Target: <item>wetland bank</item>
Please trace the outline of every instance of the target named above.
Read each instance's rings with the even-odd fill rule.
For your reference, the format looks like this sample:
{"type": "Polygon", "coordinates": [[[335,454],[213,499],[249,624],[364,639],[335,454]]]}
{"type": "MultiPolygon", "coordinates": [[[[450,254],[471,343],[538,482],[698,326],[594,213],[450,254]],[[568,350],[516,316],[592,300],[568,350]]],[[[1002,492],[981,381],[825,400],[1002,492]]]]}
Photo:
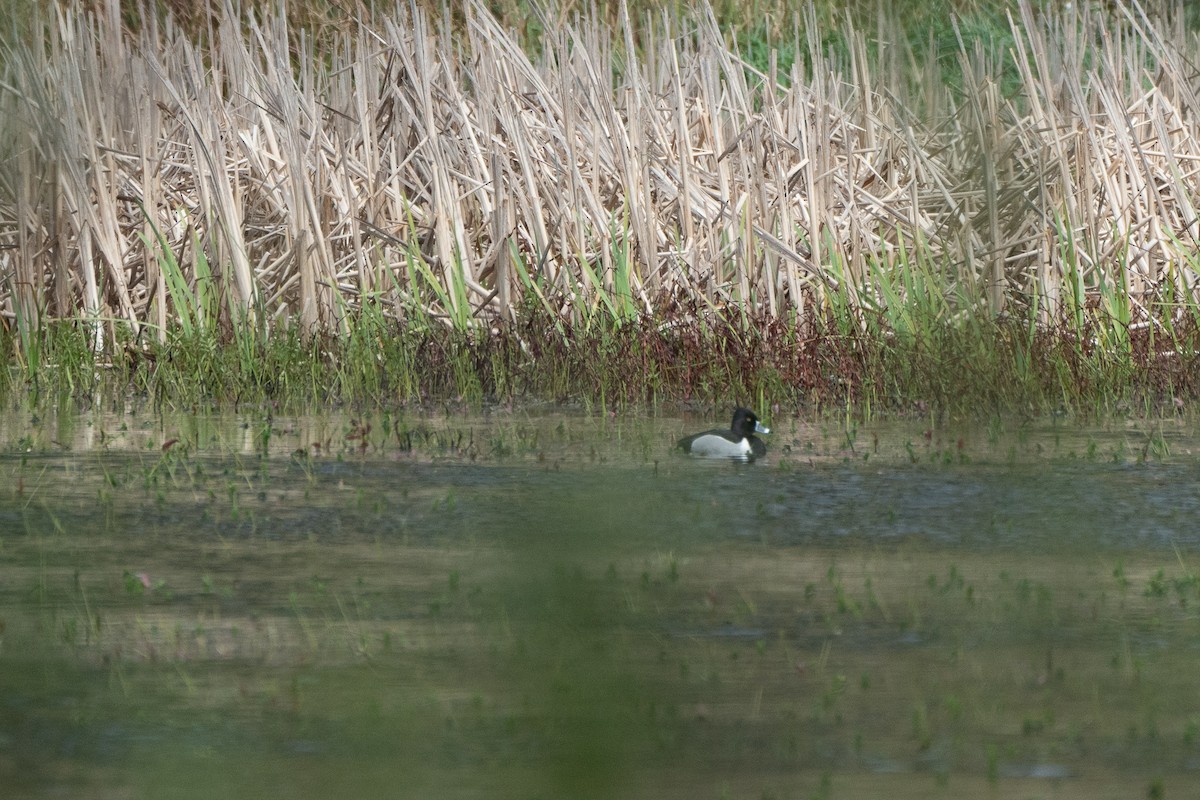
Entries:
{"type": "Polygon", "coordinates": [[[0,461],[3,546],[0,768],[9,797],[328,795],[530,797],[1120,797],[1190,793],[1200,777],[1196,627],[1198,623],[1196,427],[1180,420],[1083,428],[1055,423],[941,431],[897,422],[857,428],[774,419],[770,454],[751,465],[694,460],[670,451],[696,417],[498,411],[485,415],[400,413],[350,417],[96,415],[6,427],[0,461]]]}

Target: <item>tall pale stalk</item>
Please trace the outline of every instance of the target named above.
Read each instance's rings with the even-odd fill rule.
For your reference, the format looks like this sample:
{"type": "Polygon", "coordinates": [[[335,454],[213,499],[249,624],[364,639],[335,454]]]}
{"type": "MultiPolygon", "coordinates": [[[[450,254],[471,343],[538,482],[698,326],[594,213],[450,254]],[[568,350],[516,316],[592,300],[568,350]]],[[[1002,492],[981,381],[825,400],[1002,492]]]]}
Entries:
{"type": "Polygon", "coordinates": [[[1012,50],[994,50],[963,37],[956,64],[922,62],[899,21],[884,15],[869,36],[845,23],[833,53],[813,12],[797,20],[799,60],[787,71],[774,55],[762,70],[746,62],[707,6],[641,20],[622,7],[614,28],[598,17],[546,13],[536,58],[476,0],[468,0],[456,22],[407,3],[319,38],[291,27],[281,5],[240,16],[230,2],[209,22],[215,45],[204,49],[165,18],[128,34],[110,2],[99,16],[66,7],[30,22],[31,34],[6,43],[0,58],[0,312],[12,319],[90,319],[98,348],[107,346],[110,321],[162,331],[204,308],[218,315],[213,327],[298,325],[309,331],[345,332],[350,314],[417,314],[466,330],[514,315],[528,300],[565,322],[693,310],[734,320],[744,311],[788,318],[804,325],[835,306],[851,325],[865,310],[910,326],[917,306],[950,323],[964,314],[1026,314],[1042,325],[1068,318],[1126,326],[1160,313],[1179,319],[1196,306],[1200,181],[1200,115],[1189,54],[1200,51],[1195,32],[1146,14],[1136,3],[1039,8],[1019,2],[1011,18],[1012,50]]]}

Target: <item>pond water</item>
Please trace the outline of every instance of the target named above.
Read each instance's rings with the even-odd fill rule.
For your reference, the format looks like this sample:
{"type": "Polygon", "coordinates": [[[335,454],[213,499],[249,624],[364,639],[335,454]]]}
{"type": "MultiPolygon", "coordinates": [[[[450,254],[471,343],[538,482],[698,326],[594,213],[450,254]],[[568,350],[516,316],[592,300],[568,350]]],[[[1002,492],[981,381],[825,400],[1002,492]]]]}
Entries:
{"type": "Polygon", "coordinates": [[[1116,422],[1088,428],[1052,419],[933,430],[915,423],[856,426],[773,418],[769,457],[749,464],[693,460],[670,451],[678,436],[714,425],[711,419],[537,411],[274,418],[265,415],[164,417],[131,411],[39,419],[15,412],[0,421],[0,784],[5,798],[366,797],[674,798],[1190,797],[1200,785],[1200,439],[1190,420],[1116,422]]]}

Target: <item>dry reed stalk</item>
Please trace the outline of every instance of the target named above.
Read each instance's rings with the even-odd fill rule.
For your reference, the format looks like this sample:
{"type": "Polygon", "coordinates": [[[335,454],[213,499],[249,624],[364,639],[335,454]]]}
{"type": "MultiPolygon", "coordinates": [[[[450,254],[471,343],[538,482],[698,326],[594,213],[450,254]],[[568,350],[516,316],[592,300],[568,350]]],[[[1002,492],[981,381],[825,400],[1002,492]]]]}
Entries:
{"type": "Polygon", "coordinates": [[[381,298],[398,318],[417,308],[457,326],[514,315],[530,292],[576,323],[604,309],[742,308],[810,323],[837,291],[859,307],[877,309],[903,300],[887,272],[921,265],[942,280],[948,303],[972,310],[983,299],[994,313],[1037,308],[1042,323],[1117,291],[1144,314],[1168,284],[1195,302],[1200,129],[1194,69],[1195,33],[1149,16],[1132,1],[1110,17],[1086,4],[1064,11],[1017,4],[1011,62],[962,41],[955,93],[931,63],[919,64],[899,25],[882,15],[874,37],[899,43],[870,58],[867,37],[846,25],[844,58],[825,52],[814,13],[801,22],[808,71],[799,63],[784,77],[774,57],[760,72],[733,50],[707,6],[688,17],[635,20],[622,6],[615,30],[597,16],[540,19],[547,31],[536,63],[477,0],[469,1],[458,26],[408,6],[329,35],[321,51],[277,9],[258,18],[226,8],[208,23],[217,46],[203,51],[166,19],[131,38],[111,9],[95,17],[66,9],[29,41],[9,42],[3,56],[0,133],[7,155],[0,186],[1,310],[9,317],[91,318],[102,346],[104,319],[164,330],[175,316],[153,231],[161,232],[196,292],[202,255],[211,266],[220,325],[237,324],[261,314],[311,330],[340,331],[368,298],[381,298]]]}

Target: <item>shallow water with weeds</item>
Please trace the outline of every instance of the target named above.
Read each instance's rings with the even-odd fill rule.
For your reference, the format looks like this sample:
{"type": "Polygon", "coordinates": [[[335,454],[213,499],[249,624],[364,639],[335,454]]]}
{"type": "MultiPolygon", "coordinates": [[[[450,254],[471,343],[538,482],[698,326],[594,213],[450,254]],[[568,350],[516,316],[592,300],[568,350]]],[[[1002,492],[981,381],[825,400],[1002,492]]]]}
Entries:
{"type": "Polygon", "coordinates": [[[771,455],[754,464],[693,461],[670,452],[678,435],[711,426],[711,419],[525,411],[271,418],[267,415],[159,417],[128,408],[118,415],[7,416],[0,424],[0,776],[6,797],[827,797],[1188,797],[1200,784],[1200,578],[1196,573],[1200,540],[1200,437],[1192,420],[1129,421],[1084,428],[1066,420],[1008,421],[960,429],[896,423],[860,427],[772,418],[771,455]]]}

